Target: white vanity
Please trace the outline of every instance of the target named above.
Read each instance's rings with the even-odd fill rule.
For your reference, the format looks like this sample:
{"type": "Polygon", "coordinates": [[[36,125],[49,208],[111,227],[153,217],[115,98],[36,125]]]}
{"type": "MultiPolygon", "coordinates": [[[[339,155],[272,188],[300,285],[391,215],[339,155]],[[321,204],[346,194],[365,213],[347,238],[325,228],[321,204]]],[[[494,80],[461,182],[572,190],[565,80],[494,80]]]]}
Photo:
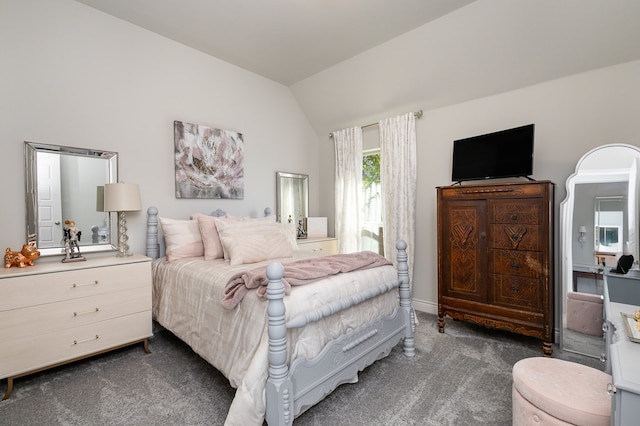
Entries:
{"type": "Polygon", "coordinates": [[[609,392],[612,396],[612,408],[611,425],[637,425],[640,418],[640,343],[633,342],[629,335],[630,331],[625,323],[627,319],[623,317],[622,312],[633,316],[640,307],[640,270],[632,270],[626,275],[617,274],[610,272],[606,273],[604,279],[605,293],[604,308],[605,312],[606,344],[606,372],[612,375],[613,382],[609,392]]]}

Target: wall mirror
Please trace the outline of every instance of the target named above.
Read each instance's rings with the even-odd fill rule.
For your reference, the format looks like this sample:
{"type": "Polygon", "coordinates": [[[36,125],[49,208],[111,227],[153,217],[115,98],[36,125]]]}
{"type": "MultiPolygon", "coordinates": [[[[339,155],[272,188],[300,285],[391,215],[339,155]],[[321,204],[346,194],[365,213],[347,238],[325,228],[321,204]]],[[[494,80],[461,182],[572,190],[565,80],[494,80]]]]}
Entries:
{"type": "MultiPolygon", "coordinates": [[[[567,195],[560,207],[560,283],[557,287],[558,326],[559,340],[562,349],[598,358],[602,356],[604,349],[604,341],[601,332],[601,324],[594,323],[587,327],[590,314],[574,307],[571,301],[580,299],[597,301],[603,294],[603,275],[608,269],[616,267],[618,258],[624,253],[632,254],[637,262],[640,242],[638,235],[638,209],[640,178],[638,171],[640,166],[640,148],[623,144],[611,144],[595,148],[584,155],[578,162],[574,173],[567,179],[566,186],[567,195]]],[[[603,308],[594,306],[595,312],[603,308]]]]}
{"type": "Polygon", "coordinates": [[[44,144],[25,141],[26,223],[27,242],[35,242],[42,256],[47,256],[64,254],[63,233],[65,220],[74,220],[81,233],[79,244],[82,253],[113,250],[117,239],[116,216],[103,211],[103,190],[105,183],[117,183],[117,153],[105,151],[44,144]]]}
{"type": "Polygon", "coordinates": [[[304,230],[299,229],[297,233],[299,238],[305,237],[306,227],[304,227],[304,222],[308,216],[308,198],[309,176],[304,174],[299,174],[283,172],[276,172],[276,209],[277,221],[283,223],[289,223],[299,228],[302,226],[304,230]]]}

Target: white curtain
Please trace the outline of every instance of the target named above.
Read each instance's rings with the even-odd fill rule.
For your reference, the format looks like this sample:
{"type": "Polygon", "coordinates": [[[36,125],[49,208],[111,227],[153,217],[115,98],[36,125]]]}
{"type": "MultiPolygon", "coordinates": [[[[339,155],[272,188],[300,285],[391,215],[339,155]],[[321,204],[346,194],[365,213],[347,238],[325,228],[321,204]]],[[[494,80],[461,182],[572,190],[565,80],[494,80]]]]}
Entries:
{"type": "Polygon", "coordinates": [[[362,130],[359,126],[333,132],[333,137],[335,145],[335,236],[337,237],[339,253],[350,253],[360,251],[361,245],[361,239],[360,234],[361,230],[362,162],[363,149],[362,130]]]}
{"type": "Polygon", "coordinates": [[[399,239],[405,240],[407,244],[408,262],[410,283],[412,281],[414,258],[417,167],[416,154],[416,138],[415,117],[414,113],[408,113],[403,115],[379,121],[381,155],[380,160],[383,209],[384,237],[384,247],[385,255],[397,266],[397,251],[395,245],[399,239]]]}

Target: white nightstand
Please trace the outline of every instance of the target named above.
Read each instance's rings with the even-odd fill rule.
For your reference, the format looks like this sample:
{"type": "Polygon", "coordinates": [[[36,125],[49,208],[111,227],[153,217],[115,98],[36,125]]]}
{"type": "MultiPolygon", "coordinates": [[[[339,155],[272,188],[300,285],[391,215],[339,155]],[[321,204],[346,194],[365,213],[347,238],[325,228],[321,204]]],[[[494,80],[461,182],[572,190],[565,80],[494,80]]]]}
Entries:
{"type": "Polygon", "coordinates": [[[328,254],[338,254],[338,243],[337,238],[329,237],[318,237],[316,238],[298,239],[297,243],[300,250],[313,251],[317,251],[324,252],[328,254]]]}
{"type": "Polygon", "coordinates": [[[142,343],[148,353],[147,340],[152,334],[151,299],[151,258],[139,255],[119,259],[115,256],[88,258],[85,262],[66,263],[40,258],[33,267],[0,269],[0,375],[0,379],[8,378],[5,400],[10,396],[15,378],[135,343],[142,343]]]}

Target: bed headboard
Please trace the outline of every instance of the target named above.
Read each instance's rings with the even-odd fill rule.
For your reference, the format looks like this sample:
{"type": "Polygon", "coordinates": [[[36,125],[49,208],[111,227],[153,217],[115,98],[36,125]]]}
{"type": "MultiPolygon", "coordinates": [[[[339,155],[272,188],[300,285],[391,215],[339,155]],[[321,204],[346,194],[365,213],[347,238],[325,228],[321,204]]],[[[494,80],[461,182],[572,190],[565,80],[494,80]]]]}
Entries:
{"type": "MultiPolygon", "coordinates": [[[[154,260],[164,256],[166,247],[163,236],[159,234],[159,222],[158,215],[159,211],[156,207],[152,206],[147,209],[147,220],[146,243],[146,255],[154,260]]],[[[220,209],[217,209],[208,214],[211,216],[218,217],[226,216],[226,212],[220,209]]],[[[264,217],[272,215],[272,210],[269,206],[264,209],[264,217]]]]}

